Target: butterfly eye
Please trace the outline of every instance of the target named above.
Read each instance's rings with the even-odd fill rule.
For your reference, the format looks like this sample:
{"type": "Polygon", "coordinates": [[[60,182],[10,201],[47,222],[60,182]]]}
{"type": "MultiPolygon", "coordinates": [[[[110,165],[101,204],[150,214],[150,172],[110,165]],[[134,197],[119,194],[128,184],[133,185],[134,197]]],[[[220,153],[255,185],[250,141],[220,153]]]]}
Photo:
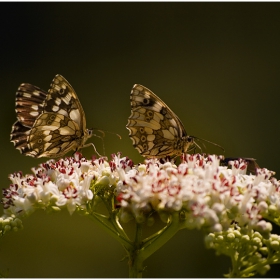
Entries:
{"type": "Polygon", "coordinates": [[[192,136],[188,136],[187,138],[187,142],[192,143],[190,142],[194,142],[194,138],[192,136]]]}

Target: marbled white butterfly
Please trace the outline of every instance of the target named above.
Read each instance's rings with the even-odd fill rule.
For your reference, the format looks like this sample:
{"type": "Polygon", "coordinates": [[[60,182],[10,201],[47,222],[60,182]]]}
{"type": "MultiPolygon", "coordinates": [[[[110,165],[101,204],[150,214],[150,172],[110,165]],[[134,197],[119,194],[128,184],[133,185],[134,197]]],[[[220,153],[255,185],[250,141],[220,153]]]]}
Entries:
{"type": "MultiPolygon", "coordinates": [[[[132,89],[130,97],[131,105],[131,114],[128,119],[127,129],[129,130],[129,135],[132,140],[134,146],[142,156],[150,158],[152,157],[159,158],[179,156],[190,151],[194,150],[196,146],[201,150],[198,144],[194,140],[199,138],[187,135],[187,133],[181,121],[178,117],[160,98],[147,88],[139,84],[135,84],[132,89]]],[[[211,143],[223,149],[223,148],[214,143],[210,142],[211,143]]],[[[208,142],[207,140],[199,139],[208,142]]]]}
{"type": "Polygon", "coordinates": [[[33,85],[26,83],[21,84],[16,94],[16,106],[17,120],[12,127],[11,140],[15,146],[21,153],[29,156],[38,158],[43,157],[61,157],[68,152],[72,150],[76,151],[86,146],[93,145],[92,143],[85,145],[85,141],[92,136],[92,130],[86,128],[86,123],[85,114],[77,96],[74,90],[67,80],[62,75],[56,75],[51,84],[50,88],[47,92],[33,85]]]}

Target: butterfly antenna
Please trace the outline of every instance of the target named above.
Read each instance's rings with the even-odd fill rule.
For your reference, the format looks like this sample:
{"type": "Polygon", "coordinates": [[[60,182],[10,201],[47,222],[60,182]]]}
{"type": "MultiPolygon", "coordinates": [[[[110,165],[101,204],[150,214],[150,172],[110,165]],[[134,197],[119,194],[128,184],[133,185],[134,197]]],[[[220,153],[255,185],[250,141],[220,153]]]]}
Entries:
{"type": "MultiPolygon", "coordinates": [[[[96,134],[92,134],[92,135],[101,139],[102,141],[103,151],[104,155],[106,154],[105,149],[104,138],[106,134],[105,133],[105,132],[117,135],[119,138],[120,140],[121,138],[122,137],[118,134],[114,132],[106,131],[108,130],[102,130],[97,128],[93,128],[91,129],[99,132],[102,134],[101,136],[96,134]]],[[[100,156],[100,155],[97,151],[94,145],[92,144],[94,143],[91,143],[93,146],[96,153],[100,156]]]]}
{"type": "MultiPolygon", "coordinates": [[[[203,141],[211,144],[219,148],[224,152],[222,153],[225,153],[225,149],[221,146],[220,145],[205,139],[200,138],[196,137],[193,136],[193,138],[199,141],[203,141]]],[[[194,142],[196,145],[198,144],[194,142]]],[[[205,146],[203,143],[204,147],[205,147],[205,146]]]]}
{"type": "MultiPolygon", "coordinates": [[[[195,146],[194,149],[194,151],[196,147],[199,149],[202,154],[203,150],[199,144],[198,146],[198,143],[194,141],[195,142],[193,142],[195,146]]],[[[206,151],[206,147],[204,143],[202,141],[202,144],[206,151]]],[[[198,140],[200,139],[195,138],[198,140]]]]}
{"type": "Polygon", "coordinates": [[[93,130],[95,130],[101,133],[102,133],[102,137],[100,136],[98,137],[102,138],[103,147],[103,151],[105,155],[105,147],[103,138],[104,138],[106,134],[104,133],[106,132],[108,133],[117,135],[119,138],[120,139],[122,139],[120,135],[114,132],[109,131],[105,130],[97,129],[98,128],[93,128],[93,130]]]}
{"type": "Polygon", "coordinates": [[[119,139],[122,139],[122,137],[118,134],[117,133],[105,130],[101,130],[96,128],[93,128],[93,130],[96,130],[104,135],[102,136],[105,137],[105,132],[116,135],[116,137],[117,135],[119,139]]]}

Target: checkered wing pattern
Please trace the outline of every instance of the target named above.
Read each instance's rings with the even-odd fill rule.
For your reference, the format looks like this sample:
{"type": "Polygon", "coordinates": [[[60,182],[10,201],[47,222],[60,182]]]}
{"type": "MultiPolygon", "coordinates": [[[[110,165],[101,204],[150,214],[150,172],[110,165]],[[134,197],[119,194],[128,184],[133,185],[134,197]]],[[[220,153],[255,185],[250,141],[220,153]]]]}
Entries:
{"type": "Polygon", "coordinates": [[[129,135],[133,143],[133,145],[139,152],[143,156],[149,158],[163,158],[167,156],[174,157],[193,149],[194,145],[194,137],[188,136],[182,123],[176,115],[160,98],[147,88],[139,84],[135,84],[132,89],[130,97],[131,105],[131,114],[128,119],[127,129],[129,130],[129,135]]]}
{"type": "Polygon", "coordinates": [[[92,134],[91,130],[86,129],[86,123],[85,114],[75,91],[66,79],[60,75],[56,75],[51,84],[48,93],[33,85],[25,83],[21,84],[16,94],[16,106],[17,120],[12,127],[11,140],[19,151],[23,154],[37,158],[42,157],[61,157],[68,152],[72,150],[76,151],[83,147],[86,141],[92,134]]]}

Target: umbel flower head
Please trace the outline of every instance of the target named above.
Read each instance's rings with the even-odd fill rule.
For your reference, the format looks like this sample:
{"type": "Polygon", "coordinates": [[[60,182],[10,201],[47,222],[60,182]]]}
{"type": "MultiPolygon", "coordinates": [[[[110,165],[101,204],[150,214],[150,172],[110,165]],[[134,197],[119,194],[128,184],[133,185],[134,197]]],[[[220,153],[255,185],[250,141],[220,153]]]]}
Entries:
{"type": "Polygon", "coordinates": [[[267,218],[279,224],[280,208],[280,183],[273,176],[274,172],[264,169],[258,169],[255,174],[246,175],[246,162],[241,160],[230,161],[231,167],[220,166],[221,157],[215,155],[207,156],[197,154],[184,156],[181,163],[177,166],[172,162],[161,162],[156,159],[145,160],[145,163],[134,166],[130,159],[113,154],[111,162],[103,158],[87,160],[77,152],[74,156],[56,161],[50,160],[32,169],[33,175],[23,175],[20,171],[9,176],[12,183],[9,188],[3,189],[3,201],[5,217],[18,217],[28,215],[38,208],[51,210],[55,210],[66,207],[71,215],[75,211],[83,211],[89,215],[95,210],[94,201],[98,198],[114,200],[110,205],[118,214],[120,221],[125,222],[133,218],[139,223],[143,222],[153,213],[158,213],[162,219],[175,212],[180,212],[180,216],[184,221],[183,227],[190,228],[204,228],[212,232],[217,232],[228,229],[233,221],[240,226],[245,225],[250,228],[265,232],[270,230],[268,223],[263,223],[263,218],[267,218]]]}

